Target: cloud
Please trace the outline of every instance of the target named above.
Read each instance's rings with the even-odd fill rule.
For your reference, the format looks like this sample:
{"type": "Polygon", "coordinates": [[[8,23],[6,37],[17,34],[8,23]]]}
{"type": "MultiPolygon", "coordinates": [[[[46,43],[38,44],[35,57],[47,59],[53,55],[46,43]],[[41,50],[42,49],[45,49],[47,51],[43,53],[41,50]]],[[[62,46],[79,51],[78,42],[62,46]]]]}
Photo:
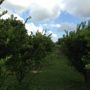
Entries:
{"type": "Polygon", "coordinates": [[[46,27],[51,28],[60,28],[62,26],[60,24],[56,23],[51,23],[47,24],[42,24],[43,27],[48,28],[46,27]]]}
{"type": "Polygon", "coordinates": [[[38,31],[37,30],[43,34],[43,27],[41,26],[37,26],[33,23],[27,23],[26,25],[25,23],[25,28],[26,28],[29,35],[31,34],[32,31],[34,34],[38,31]]]}
{"type": "Polygon", "coordinates": [[[63,10],[66,11],[71,14],[81,17],[90,17],[90,0],[82,0],[84,1],[80,0],[62,0],[63,4],[63,10]]]}
{"type": "MultiPolygon", "coordinates": [[[[12,13],[17,13],[18,14],[22,12],[25,8],[21,6],[17,5],[16,5],[13,3],[9,2],[9,0],[5,0],[1,5],[1,7],[3,10],[7,10],[12,13]]],[[[12,1],[16,2],[16,0],[15,1],[13,0],[12,1]]]]}
{"type": "Polygon", "coordinates": [[[58,38],[57,34],[52,33],[52,38],[51,36],[52,41],[56,42],[57,41],[59,37],[58,38]]]}
{"type": "Polygon", "coordinates": [[[62,30],[73,31],[76,29],[76,24],[65,22],[67,23],[63,23],[59,24],[62,26],[59,28],[62,32],[62,30]]]}
{"type": "Polygon", "coordinates": [[[63,22],[65,23],[55,23],[51,24],[53,23],[49,24],[51,23],[47,24],[42,24],[42,26],[48,30],[48,29],[57,30],[61,31],[61,32],[65,30],[70,31],[74,31],[76,28],[76,24],[67,22],[63,22]]]}
{"type": "Polygon", "coordinates": [[[33,0],[4,0],[7,2],[11,3],[12,5],[19,6],[23,8],[26,8],[30,6],[33,2],[33,0]]]}
{"type": "Polygon", "coordinates": [[[47,20],[55,18],[59,16],[61,11],[60,12],[61,9],[59,4],[59,0],[44,0],[46,1],[40,0],[5,0],[3,4],[2,5],[3,8],[5,8],[10,11],[15,13],[15,12],[19,14],[25,12],[23,11],[27,11],[30,13],[28,14],[32,16],[32,20],[34,21],[38,21],[47,20]]]}
{"type": "MultiPolygon", "coordinates": [[[[32,18],[31,17],[31,22],[26,24],[25,26],[29,34],[30,34],[32,30],[35,33],[38,29],[41,32],[43,32],[43,29],[48,29],[48,31],[53,31],[51,32],[52,34],[53,40],[56,41],[58,37],[58,33],[60,33],[64,32],[64,30],[66,30],[70,31],[75,30],[76,26],[76,25],[72,23],[64,22],[59,23],[54,21],[54,20],[60,16],[62,10],[63,11],[67,12],[73,15],[75,15],[81,17],[90,17],[90,11],[89,13],[90,5],[90,0],[84,0],[86,1],[78,0],[5,0],[1,7],[4,9],[10,10],[9,11],[9,13],[11,13],[17,16],[18,18],[18,19],[22,20],[22,17],[25,19],[26,17],[30,15],[32,18]],[[20,15],[22,15],[22,16],[21,18],[20,15]],[[56,34],[55,32],[56,29],[56,34]],[[25,11],[25,15],[24,13],[25,11]],[[37,22],[37,26],[36,24],[37,22]],[[15,14],[16,13],[18,14],[15,14]],[[42,22],[39,22],[40,21],[42,22]],[[58,29],[58,32],[57,31],[58,29]]],[[[5,18],[9,16],[8,14],[6,15],[4,15],[3,18],[5,18]]],[[[59,19],[58,21],[60,21],[59,19]]]]}
{"type": "Polygon", "coordinates": [[[59,16],[61,12],[61,11],[65,11],[71,14],[81,17],[90,17],[90,11],[89,13],[90,5],[90,0],[83,0],[85,1],[79,0],[5,0],[3,4],[2,3],[2,7],[8,9],[9,11],[16,12],[19,14],[25,12],[23,11],[27,11],[30,13],[27,15],[31,15],[32,16],[32,20],[34,21],[38,21],[49,20],[53,19],[59,16]]]}
{"type": "MultiPolygon", "coordinates": [[[[7,19],[11,17],[12,13],[7,13],[0,18],[2,19],[7,19]]],[[[17,14],[13,13],[14,17],[17,17],[16,20],[21,20],[24,24],[24,19],[17,14]]]]}
{"type": "Polygon", "coordinates": [[[57,41],[59,37],[58,38],[57,34],[53,33],[55,32],[49,31],[48,30],[47,35],[51,34],[51,37],[52,41],[56,42],[57,41]]]}
{"type": "Polygon", "coordinates": [[[32,19],[37,21],[46,20],[50,19],[55,18],[58,16],[59,16],[60,12],[60,8],[57,2],[57,0],[56,1],[54,0],[48,0],[42,1],[44,0],[38,0],[38,2],[35,2],[32,4],[31,5],[30,9],[31,7],[30,13],[32,17],[32,19]],[[51,2],[52,2],[52,3],[51,4],[51,2]],[[49,3],[50,3],[50,4],[49,5],[49,3]]]}
{"type": "MultiPolygon", "coordinates": [[[[29,35],[30,35],[32,31],[34,34],[38,31],[37,30],[43,34],[45,33],[44,29],[41,25],[37,26],[33,23],[29,23],[25,25],[26,28],[29,35]]],[[[49,31],[46,32],[47,35],[52,34],[51,37],[51,38],[55,43],[58,39],[57,33],[56,35],[54,32],[53,32],[49,30],[49,31]]]]}

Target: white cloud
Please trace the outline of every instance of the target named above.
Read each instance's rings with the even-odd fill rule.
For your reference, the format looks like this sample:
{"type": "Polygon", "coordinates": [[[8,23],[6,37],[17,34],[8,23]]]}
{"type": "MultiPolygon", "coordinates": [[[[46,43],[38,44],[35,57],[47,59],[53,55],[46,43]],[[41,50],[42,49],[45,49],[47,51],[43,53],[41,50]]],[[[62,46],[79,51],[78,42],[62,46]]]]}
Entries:
{"type": "Polygon", "coordinates": [[[90,17],[90,0],[62,0],[63,2],[63,6],[64,4],[63,9],[64,10],[71,14],[82,17],[90,17]]]}
{"type": "Polygon", "coordinates": [[[6,14],[2,16],[1,19],[6,19],[10,18],[10,14],[6,14]]]}
{"type": "Polygon", "coordinates": [[[61,11],[67,11],[68,13],[82,17],[90,17],[90,10],[89,12],[90,6],[90,0],[82,0],[84,1],[80,0],[5,0],[3,4],[2,3],[2,7],[8,9],[8,10],[13,12],[17,12],[18,14],[23,12],[24,11],[28,10],[29,11],[31,16],[33,17],[31,18],[35,21],[36,19],[37,21],[44,20],[50,20],[50,19],[58,17],[60,15],[61,11]]]}
{"type": "Polygon", "coordinates": [[[54,0],[44,0],[46,1],[41,0],[37,0],[37,3],[36,1],[32,4],[30,8],[31,8],[30,14],[31,14],[33,20],[37,20],[37,21],[50,19],[55,18],[60,14],[60,8],[58,2],[57,4],[57,0],[56,1],[54,0]]]}
{"type": "Polygon", "coordinates": [[[42,24],[42,26],[50,28],[60,28],[62,26],[60,24],[54,23],[52,24],[42,24]]]}
{"type": "Polygon", "coordinates": [[[30,35],[32,31],[34,34],[37,30],[37,27],[32,23],[27,23],[29,24],[25,24],[25,28],[26,28],[29,35],[30,35]]]}
{"type": "Polygon", "coordinates": [[[56,33],[55,35],[55,33],[51,31],[47,31],[47,35],[50,35],[51,33],[51,37],[52,41],[56,42],[57,41],[59,37],[58,37],[56,33]]]}
{"type": "MultiPolygon", "coordinates": [[[[2,9],[4,10],[8,10],[10,12],[15,13],[16,12],[18,14],[24,10],[25,8],[18,5],[16,5],[12,3],[7,0],[6,0],[2,3],[4,4],[1,4],[2,9]]],[[[12,1],[16,2],[16,0],[15,1],[13,0],[12,1]]]]}
{"type": "MultiPolygon", "coordinates": [[[[0,18],[2,19],[7,19],[11,17],[12,13],[7,13],[0,18]]],[[[17,17],[16,20],[21,20],[24,24],[24,19],[22,18],[17,14],[13,13],[14,17],[17,17]]]]}
{"type": "Polygon", "coordinates": [[[43,27],[46,27],[46,29],[50,29],[55,30],[53,29],[57,30],[61,31],[61,32],[65,30],[72,31],[74,31],[76,28],[76,24],[72,23],[65,22],[63,23],[59,23],[61,24],[56,23],[50,24],[51,23],[47,24],[42,24],[43,27]]]}
{"type": "MultiPolygon", "coordinates": [[[[52,24],[51,19],[52,20],[53,18],[53,20],[59,16],[61,12],[61,11],[65,11],[71,14],[82,17],[90,17],[90,10],[89,12],[90,6],[90,0],[82,0],[84,1],[80,0],[5,0],[5,1],[2,5],[3,9],[5,9],[9,10],[9,12],[14,14],[14,15],[18,17],[18,19],[25,21],[20,17],[20,14],[24,12],[24,11],[28,11],[30,16],[32,17],[32,21],[45,21],[49,20],[51,23],[47,24],[47,23],[48,22],[44,22],[42,23],[46,23],[46,24],[36,25],[33,23],[26,24],[26,29],[27,29],[29,34],[30,34],[32,30],[35,33],[38,29],[41,32],[43,32],[43,27],[45,26],[50,30],[48,30],[49,32],[52,28],[52,30],[56,28],[57,29],[61,32],[64,30],[68,30],[70,31],[75,30],[76,27],[77,26],[72,23],[68,23],[68,20],[66,23],[62,23],[60,24],[56,23],[52,24]],[[18,14],[15,14],[16,13],[18,14]]],[[[51,32],[52,34],[53,40],[56,41],[58,37],[55,33],[51,32]]],[[[3,16],[4,19],[10,16],[7,14],[3,16]]]]}
{"type": "MultiPolygon", "coordinates": [[[[38,31],[37,30],[43,34],[45,33],[45,32],[42,26],[37,26],[33,23],[28,23],[30,24],[26,24],[25,26],[29,35],[31,34],[31,30],[34,34],[38,31]]],[[[58,39],[57,33],[56,35],[55,33],[51,31],[47,31],[46,33],[47,35],[52,34],[51,37],[51,38],[55,43],[58,39]]]]}
{"type": "Polygon", "coordinates": [[[51,36],[52,41],[56,42],[57,41],[59,37],[58,38],[57,34],[52,33],[52,38],[51,36]]]}
{"type": "Polygon", "coordinates": [[[5,8],[10,11],[18,13],[18,14],[24,12],[22,11],[27,11],[28,9],[28,11],[32,17],[32,20],[35,21],[36,20],[37,21],[46,20],[50,19],[55,18],[58,16],[59,16],[61,8],[60,9],[60,4],[58,3],[62,0],[44,0],[46,1],[40,0],[5,0],[5,1],[2,5],[3,8],[5,8]]]}
{"type": "Polygon", "coordinates": [[[4,0],[7,1],[13,5],[19,6],[25,8],[29,7],[31,4],[32,2],[33,4],[33,0],[4,0]]]}
{"type": "Polygon", "coordinates": [[[61,23],[61,27],[59,28],[62,32],[62,30],[73,31],[76,29],[76,24],[65,22],[67,23],[61,23]]]}
{"type": "Polygon", "coordinates": [[[31,30],[34,34],[38,31],[37,30],[43,34],[43,27],[41,26],[37,26],[33,23],[29,23],[25,24],[25,26],[29,35],[31,34],[31,30]]]}

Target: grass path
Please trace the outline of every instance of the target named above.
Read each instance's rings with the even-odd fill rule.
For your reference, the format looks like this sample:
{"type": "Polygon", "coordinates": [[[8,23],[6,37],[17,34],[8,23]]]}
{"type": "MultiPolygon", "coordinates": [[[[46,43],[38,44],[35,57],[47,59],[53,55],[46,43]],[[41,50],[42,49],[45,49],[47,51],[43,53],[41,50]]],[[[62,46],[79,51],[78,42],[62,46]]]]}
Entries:
{"type": "Polygon", "coordinates": [[[82,76],[77,72],[76,72],[74,68],[69,65],[68,66],[68,61],[66,57],[61,53],[59,51],[57,47],[46,59],[48,62],[48,64],[40,70],[42,71],[40,72],[35,74],[34,73],[31,81],[30,90],[90,90],[90,89],[88,86],[87,88],[85,84],[84,84],[82,76]]]}

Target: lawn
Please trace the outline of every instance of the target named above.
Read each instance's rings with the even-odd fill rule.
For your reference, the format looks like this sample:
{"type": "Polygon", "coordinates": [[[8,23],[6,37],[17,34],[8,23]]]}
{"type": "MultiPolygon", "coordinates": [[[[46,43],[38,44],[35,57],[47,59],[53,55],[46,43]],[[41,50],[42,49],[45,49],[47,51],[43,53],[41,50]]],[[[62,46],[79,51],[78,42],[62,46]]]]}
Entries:
{"type": "Polygon", "coordinates": [[[70,65],[69,61],[66,56],[62,54],[62,52],[58,49],[60,48],[55,48],[52,53],[49,53],[51,54],[47,56],[44,60],[43,66],[40,70],[36,71],[30,71],[30,74],[27,74],[26,78],[25,78],[21,84],[18,83],[14,77],[10,77],[5,80],[5,83],[1,89],[0,87],[0,90],[90,90],[90,85],[85,83],[82,75],[75,70],[75,68],[72,68],[74,67],[70,65]]]}
{"type": "Polygon", "coordinates": [[[89,85],[85,84],[83,77],[83,76],[74,69],[73,66],[71,66],[69,62],[66,57],[67,56],[65,56],[60,52],[59,51],[57,47],[51,54],[47,56],[45,60],[47,61],[46,65],[41,69],[37,72],[33,72],[33,74],[31,71],[30,81],[30,85],[29,89],[32,90],[90,90],[90,89],[89,85]]]}

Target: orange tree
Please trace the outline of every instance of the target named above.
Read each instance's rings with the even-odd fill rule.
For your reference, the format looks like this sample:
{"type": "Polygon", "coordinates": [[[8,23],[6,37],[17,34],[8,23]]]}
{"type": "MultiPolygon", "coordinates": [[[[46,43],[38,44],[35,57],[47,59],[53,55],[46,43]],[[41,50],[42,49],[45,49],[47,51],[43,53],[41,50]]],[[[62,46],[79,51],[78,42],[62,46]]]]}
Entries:
{"type": "Polygon", "coordinates": [[[54,45],[50,37],[50,35],[43,34],[38,32],[34,35],[35,34],[31,34],[30,37],[27,33],[27,29],[26,31],[25,26],[20,20],[16,20],[16,19],[12,14],[11,18],[5,20],[1,19],[0,20],[0,56],[1,64],[3,64],[4,68],[5,71],[8,71],[8,75],[9,74],[15,75],[18,81],[21,82],[24,78],[27,73],[34,67],[34,68],[38,68],[40,65],[44,57],[45,58],[47,54],[48,56],[48,53],[52,51],[54,45]],[[3,63],[2,62],[3,60],[3,63]]]}
{"type": "Polygon", "coordinates": [[[88,20],[88,23],[84,22],[83,22],[79,25],[77,26],[77,30],[75,31],[70,32],[66,32],[66,36],[65,34],[63,38],[58,40],[58,44],[60,44],[62,48],[62,49],[64,52],[68,57],[73,66],[80,72],[81,72],[85,79],[85,81],[89,81],[90,80],[89,76],[90,77],[89,73],[90,75],[90,73],[87,68],[89,68],[90,62],[90,23],[88,20]]]}

